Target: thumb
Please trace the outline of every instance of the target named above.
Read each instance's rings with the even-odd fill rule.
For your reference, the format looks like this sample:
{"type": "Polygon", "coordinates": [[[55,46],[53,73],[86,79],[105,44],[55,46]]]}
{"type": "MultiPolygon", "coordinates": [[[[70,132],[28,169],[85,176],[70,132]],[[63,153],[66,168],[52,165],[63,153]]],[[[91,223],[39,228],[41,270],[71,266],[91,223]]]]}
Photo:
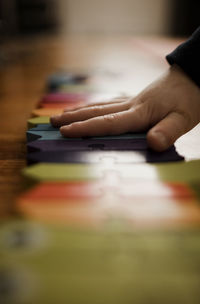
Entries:
{"type": "Polygon", "coordinates": [[[172,112],[154,126],[153,128],[148,131],[147,136],[148,145],[154,150],[159,151],[163,151],[170,147],[178,138],[186,132],[189,131],[189,123],[187,119],[184,115],[181,114],[176,112],[172,112]]]}

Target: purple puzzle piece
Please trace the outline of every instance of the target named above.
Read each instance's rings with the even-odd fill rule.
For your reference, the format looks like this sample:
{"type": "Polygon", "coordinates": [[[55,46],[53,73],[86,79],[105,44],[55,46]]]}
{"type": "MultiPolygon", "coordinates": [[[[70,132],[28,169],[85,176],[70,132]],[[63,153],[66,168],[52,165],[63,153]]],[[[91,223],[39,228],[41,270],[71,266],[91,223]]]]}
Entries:
{"type": "Polygon", "coordinates": [[[101,163],[104,159],[108,159],[116,163],[142,163],[146,162],[153,163],[175,161],[179,161],[183,159],[182,157],[178,155],[176,151],[174,146],[166,151],[159,153],[148,149],[144,150],[136,151],[54,151],[36,152],[28,154],[27,158],[28,164],[39,163],[37,162],[62,163],[90,163],[88,164],[97,163],[101,163]]]}
{"type": "Polygon", "coordinates": [[[68,141],[62,140],[37,140],[27,144],[28,152],[41,151],[72,151],[76,150],[81,151],[106,150],[124,150],[128,151],[133,150],[131,151],[146,150],[147,148],[147,144],[146,139],[142,138],[121,140],[121,141],[117,139],[103,140],[97,140],[86,138],[85,139],[79,140],[66,140],[68,141]]]}

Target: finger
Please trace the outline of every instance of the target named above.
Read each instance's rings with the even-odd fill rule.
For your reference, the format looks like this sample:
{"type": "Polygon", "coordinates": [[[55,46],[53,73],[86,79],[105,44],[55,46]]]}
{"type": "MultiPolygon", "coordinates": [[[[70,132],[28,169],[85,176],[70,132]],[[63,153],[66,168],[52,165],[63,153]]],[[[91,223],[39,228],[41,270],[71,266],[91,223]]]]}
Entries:
{"type": "Polygon", "coordinates": [[[145,126],[144,125],[143,120],[141,120],[141,112],[137,110],[130,109],[122,112],[119,112],[106,115],[100,116],[83,121],[70,124],[71,125],[61,127],[60,130],[61,134],[66,137],[77,137],[94,136],[98,136],[111,135],[122,134],[131,131],[140,131],[144,130],[145,126]]]}
{"type": "Polygon", "coordinates": [[[176,140],[177,139],[186,132],[189,131],[189,126],[188,119],[183,115],[179,113],[175,112],[169,114],[152,128],[148,133],[147,135],[147,139],[149,146],[153,149],[157,151],[163,151],[170,147],[176,140]]]}
{"type": "Polygon", "coordinates": [[[87,108],[83,108],[76,111],[65,112],[64,114],[52,117],[51,120],[51,124],[52,122],[53,126],[58,127],[78,121],[82,121],[87,120],[91,118],[109,114],[123,111],[128,109],[129,107],[129,103],[123,102],[125,103],[119,103],[109,104],[102,106],[95,106],[87,108]]]}
{"type": "MultiPolygon", "coordinates": [[[[87,108],[95,106],[101,106],[108,105],[125,102],[126,101],[130,98],[127,97],[122,97],[124,98],[115,98],[109,101],[99,102],[90,103],[83,106],[79,106],[72,109],[74,110],[69,110],[71,111],[69,112],[78,110],[80,109],[87,108]]],[[[68,112],[69,111],[66,107],[66,109],[64,109],[64,112],[68,112]]]]}

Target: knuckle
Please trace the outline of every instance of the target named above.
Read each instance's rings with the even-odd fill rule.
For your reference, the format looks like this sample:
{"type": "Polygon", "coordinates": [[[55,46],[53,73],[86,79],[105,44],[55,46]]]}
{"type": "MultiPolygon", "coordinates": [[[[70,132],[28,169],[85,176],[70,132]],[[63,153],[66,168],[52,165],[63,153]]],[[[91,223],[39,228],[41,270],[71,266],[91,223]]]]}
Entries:
{"type": "Polygon", "coordinates": [[[103,117],[103,121],[106,128],[106,132],[111,135],[115,133],[115,121],[117,120],[118,116],[118,114],[116,113],[112,113],[114,114],[104,115],[103,117]]]}
{"type": "Polygon", "coordinates": [[[97,116],[102,112],[103,108],[102,106],[93,106],[91,109],[93,115],[96,116],[97,116]]]}
{"type": "Polygon", "coordinates": [[[117,118],[117,114],[115,113],[111,113],[113,114],[105,115],[104,114],[103,119],[105,123],[109,124],[113,124],[113,123],[117,118]]]}
{"type": "Polygon", "coordinates": [[[142,108],[139,106],[136,107],[131,109],[132,116],[134,117],[134,121],[136,121],[141,124],[142,124],[144,120],[145,123],[147,116],[146,118],[147,114],[146,116],[146,110],[143,106],[142,108]]]}
{"type": "Polygon", "coordinates": [[[193,124],[192,123],[193,119],[189,113],[185,112],[177,112],[177,114],[181,116],[181,118],[182,122],[181,127],[184,132],[187,132],[190,127],[192,127],[193,124]]]}

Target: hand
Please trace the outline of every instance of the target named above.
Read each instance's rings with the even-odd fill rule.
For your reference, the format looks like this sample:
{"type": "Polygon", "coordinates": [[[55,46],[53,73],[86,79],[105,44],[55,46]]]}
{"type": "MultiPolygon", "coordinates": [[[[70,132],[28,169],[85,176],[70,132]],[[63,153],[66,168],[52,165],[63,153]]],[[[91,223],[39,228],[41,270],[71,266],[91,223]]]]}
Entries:
{"type": "Polygon", "coordinates": [[[109,103],[103,104],[99,104],[88,106],[72,111],[65,112],[61,115],[52,117],[51,122],[54,127],[61,127],[60,131],[63,136],[68,137],[101,136],[122,134],[128,132],[142,132],[147,131],[147,137],[148,145],[153,149],[157,151],[163,151],[172,145],[176,139],[191,129],[200,122],[200,90],[194,82],[177,66],[172,66],[162,77],[150,85],[137,96],[133,98],[129,98],[114,100],[109,103]]]}

